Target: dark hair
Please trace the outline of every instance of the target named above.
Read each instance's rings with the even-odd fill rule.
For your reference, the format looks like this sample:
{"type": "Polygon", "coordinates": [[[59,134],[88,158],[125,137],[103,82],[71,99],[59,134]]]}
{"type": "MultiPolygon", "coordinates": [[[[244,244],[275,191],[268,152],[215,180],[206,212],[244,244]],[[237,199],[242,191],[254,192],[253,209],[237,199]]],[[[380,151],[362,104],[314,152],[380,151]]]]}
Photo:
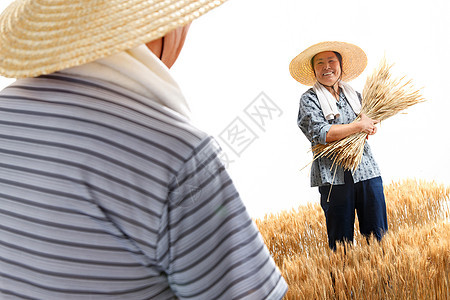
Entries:
{"type": "MultiPolygon", "coordinates": [[[[344,74],[343,66],[342,61],[342,56],[339,52],[333,51],[332,51],[336,56],[339,62],[341,71],[341,78],[343,73],[344,74]]],[[[318,53],[312,57],[310,62],[311,64],[312,69],[315,76],[314,62],[314,59],[317,54],[320,54],[318,53]]]]}

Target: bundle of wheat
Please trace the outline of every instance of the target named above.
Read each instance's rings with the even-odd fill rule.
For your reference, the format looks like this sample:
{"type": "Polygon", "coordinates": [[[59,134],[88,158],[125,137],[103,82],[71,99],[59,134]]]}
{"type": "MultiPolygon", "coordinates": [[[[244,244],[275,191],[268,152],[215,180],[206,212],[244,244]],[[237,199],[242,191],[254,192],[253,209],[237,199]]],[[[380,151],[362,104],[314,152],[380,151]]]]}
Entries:
{"type": "MultiPolygon", "coordinates": [[[[384,58],[379,66],[367,80],[363,89],[361,114],[366,114],[369,118],[381,121],[385,120],[390,117],[411,106],[424,101],[420,91],[414,88],[411,80],[405,80],[405,77],[397,79],[391,78],[391,72],[392,65],[388,65],[384,58]]],[[[341,166],[345,169],[354,171],[358,166],[361,161],[367,133],[357,133],[340,140],[325,145],[319,144],[313,147],[314,159],[322,157],[327,157],[333,160],[333,163],[341,166]]],[[[354,122],[360,121],[360,117],[354,120],[354,122]]]]}

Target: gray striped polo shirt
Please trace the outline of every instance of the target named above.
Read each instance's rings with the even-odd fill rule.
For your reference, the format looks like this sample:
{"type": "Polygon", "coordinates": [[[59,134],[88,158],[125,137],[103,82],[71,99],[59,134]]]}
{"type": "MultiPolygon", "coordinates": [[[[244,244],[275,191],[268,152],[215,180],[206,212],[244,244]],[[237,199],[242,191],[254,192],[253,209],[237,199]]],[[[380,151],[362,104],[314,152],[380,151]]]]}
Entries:
{"type": "Polygon", "coordinates": [[[0,299],[278,299],[282,298],[287,288],[264,243],[217,155],[219,150],[213,139],[173,112],[130,91],[103,81],[58,73],[35,78],[21,79],[2,91],[0,97],[0,299]]]}

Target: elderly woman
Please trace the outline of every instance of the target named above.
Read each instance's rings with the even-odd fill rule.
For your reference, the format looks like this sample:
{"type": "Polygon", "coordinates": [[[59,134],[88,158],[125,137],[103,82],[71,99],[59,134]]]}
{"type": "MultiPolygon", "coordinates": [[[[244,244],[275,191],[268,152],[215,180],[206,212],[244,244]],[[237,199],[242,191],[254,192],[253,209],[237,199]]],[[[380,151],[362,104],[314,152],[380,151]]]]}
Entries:
{"type": "Polygon", "coordinates": [[[35,1],[16,0],[0,16],[0,75],[19,79],[0,93],[0,258],[0,299],[282,299],[287,287],[218,156],[219,148],[211,137],[193,126],[186,116],[189,112],[186,101],[168,69],[175,61],[182,47],[190,21],[224,2],[215,0],[196,1],[192,0],[151,1],[57,0],[35,1]]]}
{"type": "MultiPolygon", "coordinates": [[[[293,59],[290,65],[291,75],[302,84],[312,87],[301,96],[297,124],[313,146],[319,144],[325,144],[339,140],[355,133],[362,132],[372,135],[376,133],[378,121],[369,118],[362,113],[358,122],[352,123],[361,111],[361,96],[346,82],[359,76],[366,67],[367,61],[365,53],[358,47],[349,43],[337,42],[322,42],[309,47],[293,59]]],[[[321,203],[326,219],[329,247],[335,250],[336,242],[353,241],[354,230],[355,210],[358,216],[361,234],[369,237],[372,233],[379,241],[388,228],[382,181],[379,169],[372,155],[369,145],[366,143],[361,163],[353,173],[336,165],[328,158],[318,158],[312,163],[311,174],[311,186],[318,186],[321,197],[321,203]]]]}

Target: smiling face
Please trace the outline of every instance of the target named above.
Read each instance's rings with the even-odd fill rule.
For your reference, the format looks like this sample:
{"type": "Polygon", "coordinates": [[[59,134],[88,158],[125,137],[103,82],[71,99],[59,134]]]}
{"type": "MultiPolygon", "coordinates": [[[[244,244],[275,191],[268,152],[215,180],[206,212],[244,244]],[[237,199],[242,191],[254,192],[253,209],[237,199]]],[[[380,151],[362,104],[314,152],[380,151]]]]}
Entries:
{"type": "Polygon", "coordinates": [[[340,63],[335,53],[331,51],[325,51],[327,52],[322,52],[315,55],[313,59],[313,66],[315,75],[317,80],[322,84],[326,86],[333,86],[341,76],[341,68],[340,63]]]}

